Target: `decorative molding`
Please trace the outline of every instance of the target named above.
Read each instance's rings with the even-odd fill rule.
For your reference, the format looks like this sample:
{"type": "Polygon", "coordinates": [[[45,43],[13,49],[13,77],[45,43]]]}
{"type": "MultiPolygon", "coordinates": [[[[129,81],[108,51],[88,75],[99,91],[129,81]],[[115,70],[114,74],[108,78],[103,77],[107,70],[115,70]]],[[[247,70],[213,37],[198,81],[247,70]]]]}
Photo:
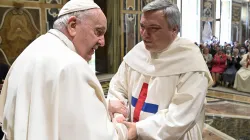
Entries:
{"type": "Polygon", "coordinates": [[[53,4],[62,4],[62,0],[46,0],[46,3],[53,4]]]}
{"type": "Polygon", "coordinates": [[[45,10],[46,14],[45,12],[46,18],[46,27],[47,31],[52,28],[53,28],[53,24],[54,22],[57,18],[58,12],[59,14],[59,9],[57,8],[46,8],[46,12],[45,10]]]}
{"type": "Polygon", "coordinates": [[[40,31],[36,26],[34,22],[33,18],[29,12],[24,8],[19,9],[13,8],[9,8],[11,9],[6,10],[3,16],[3,19],[0,25],[0,30],[2,27],[4,22],[5,16],[6,18],[7,13],[13,10],[17,10],[17,13],[15,14],[21,14],[23,10],[27,15],[28,15],[31,20],[32,25],[35,29],[36,31],[40,32],[40,31]]]}
{"type": "Polygon", "coordinates": [[[13,62],[20,53],[38,36],[39,36],[40,32],[36,25],[35,26],[34,20],[32,16],[27,9],[21,8],[17,8],[14,7],[7,9],[3,15],[3,19],[0,25],[0,29],[1,33],[0,34],[3,38],[3,43],[1,46],[1,48],[7,58],[9,64],[13,63],[13,62]]]}
{"type": "Polygon", "coordinates": [[[115,73],[117,70],[122,60],[121,57],[121,51],[122,47],[121,44],[123,28],[121,28],[123,23],[121,23],[121,19],[122,19],[120,12],[122,11],[122,7],[116,5],[120,5],[123,3],[119,0],[108,0],[106,4],[114,8],[107,8],[107,23],[108,21],[107,35],[105,36],[109,36],[106,39],[108,49],[107,53],[108,59],[108,73],[115,73]]]}

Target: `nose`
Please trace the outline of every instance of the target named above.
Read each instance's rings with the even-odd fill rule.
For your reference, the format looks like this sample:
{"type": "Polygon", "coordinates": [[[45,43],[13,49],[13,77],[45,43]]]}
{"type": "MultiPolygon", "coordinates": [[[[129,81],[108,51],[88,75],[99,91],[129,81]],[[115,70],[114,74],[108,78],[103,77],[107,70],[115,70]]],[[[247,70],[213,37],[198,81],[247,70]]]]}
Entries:
{"type": "Polygon", "coordinates": [[[100,37],[98,41],[99,46],[103,47],[105,44],[105,40],[104,35],[100,37]]]}
{"type": "Polygon", "coordinates": [[[148,37],[149,37],[148,31],[145,29],[141,29],[141,35],[143,39],[144,37],[144,39],[148,37]]]}

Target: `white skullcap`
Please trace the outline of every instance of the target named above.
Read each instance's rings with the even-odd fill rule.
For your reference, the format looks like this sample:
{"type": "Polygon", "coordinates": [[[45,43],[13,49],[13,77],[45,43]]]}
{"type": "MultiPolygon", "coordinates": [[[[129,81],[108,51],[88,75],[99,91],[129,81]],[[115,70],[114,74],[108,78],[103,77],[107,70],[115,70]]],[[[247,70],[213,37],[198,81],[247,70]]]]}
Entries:
{"type": "Polygon", "coordinates": [[[58,17],[59,17],[66,14],[78,11],[86,10],[96,8],[101,8],[92,0],[71,0],[65,4],[60,11],[58,15],[58,17]]]}

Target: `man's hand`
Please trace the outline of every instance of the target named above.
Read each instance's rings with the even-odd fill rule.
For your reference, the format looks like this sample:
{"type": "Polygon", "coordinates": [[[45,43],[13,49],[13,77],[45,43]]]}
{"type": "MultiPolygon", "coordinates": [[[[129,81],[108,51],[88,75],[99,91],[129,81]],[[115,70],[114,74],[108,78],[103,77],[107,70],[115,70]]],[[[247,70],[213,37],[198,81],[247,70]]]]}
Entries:
{"type": "Polygon", "coordinates": [[[123,123],[121,122],[126,121],[126,118],[121,114],[119,114],[115,113],[113,119],[112,117],[112,122],[119,123],[123,123]]]}
{"type": "Polygon", "coordinates": [[[138,136],[137,137],[136,123],[130,122],[129,122],[123,121],[125,122],[121,122],[128,128],[128,140],[137,140],[138,136]]]}
{"type": "Polygon", "coordinates": [[[128,116],[128,111],[127,107],[126,107],[124,102],[119,100],[110,100],[109,103],[109,113],[110,111],[111,115],[114,115],[114,113],[118,113],[122,114],[126,119],[128,116]]]}

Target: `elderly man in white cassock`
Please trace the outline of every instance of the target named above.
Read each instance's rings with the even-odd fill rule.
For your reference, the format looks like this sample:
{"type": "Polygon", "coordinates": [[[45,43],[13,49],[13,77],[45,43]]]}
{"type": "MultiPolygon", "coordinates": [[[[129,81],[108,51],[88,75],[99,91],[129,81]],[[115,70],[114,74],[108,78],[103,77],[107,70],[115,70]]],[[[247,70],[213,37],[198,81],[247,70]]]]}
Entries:
{"type": "Polygon", "coordinates": [[[54,29],[49,30],[46,34],[39,37],[26,48],[13,64],[7,75],[1,94],[0,103],[0,119],[3,131],[5,133],[4,140],[110,140],[127,139],[127,129],[125,125],[120,123],[112,123],[101,86],[95,74],[90,68],[87,62],[90,60],[92,55],[98,47],[104,46],[104,35],[106,31],[107,23],[106,17],[97,4],[90,0],[71,0],[63,6],[59,13],[58,18],[54,24],[54,29]]]}
{"type": "Polygon", "coordinates": [[[204,104],[208,86],[212,84],[212,79],[206,64],[198,47],[192,42],[186,39],[177,36],[180,29],[180,13],[177,6],[166,0],[155,0],[148,4],[143,8],[143,12],[140,23],[140,31],[143,41],[139,42],[124,58],[117,72],[111,81],[108,97],[109,100],[119,100],[128,101],[128,105],[130,109],[129,122],[124,121],[125,117],[118,113],[115,113],[115,119],[124,122],[128,128],[128,139],[156,140],[202,140],[202,130],[204,118],[204,104]]]}

